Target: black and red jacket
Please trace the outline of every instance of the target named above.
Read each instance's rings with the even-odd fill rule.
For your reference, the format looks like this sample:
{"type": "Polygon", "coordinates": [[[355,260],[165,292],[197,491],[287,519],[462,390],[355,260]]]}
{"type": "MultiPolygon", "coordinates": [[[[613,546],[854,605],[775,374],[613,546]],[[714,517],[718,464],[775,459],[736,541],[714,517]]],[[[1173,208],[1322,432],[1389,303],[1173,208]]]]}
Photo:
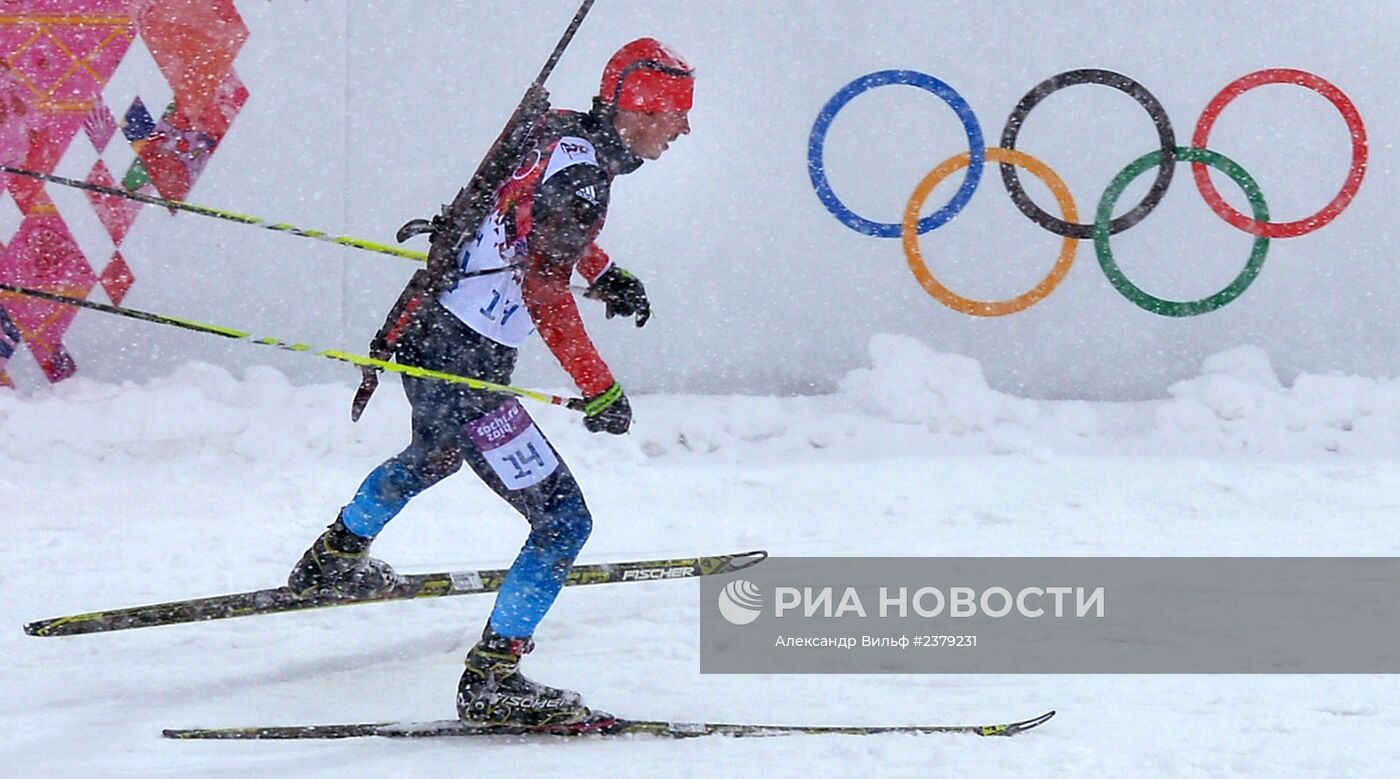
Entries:
{"type": "Polygon", "coordinates": [[[535,143],[511,178],[497,192],[490,212],[459,258],[461,272],[471,274],[502,268],[501,272],[468,276],[438,297],[438,302],[471,330],[505,347],[518,348],[532,331],[536,330],[585,396],[600,394],[614,384],[614,378],[585,331],[569,284],[574,270],[590,285],[612,265],[608,256],[594,241],[605,223],[612,179],[635,170],[643,161],[626,149],[600,103],[590,113],[554,111],[544,117],[535,131],[535,143]]]}

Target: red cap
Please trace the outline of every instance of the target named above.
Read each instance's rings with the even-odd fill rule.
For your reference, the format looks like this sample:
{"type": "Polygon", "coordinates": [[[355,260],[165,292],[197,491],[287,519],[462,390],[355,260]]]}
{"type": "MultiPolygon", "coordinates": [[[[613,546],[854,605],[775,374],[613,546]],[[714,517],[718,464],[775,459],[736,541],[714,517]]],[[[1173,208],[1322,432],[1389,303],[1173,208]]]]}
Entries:
{"type": "Polygon", "coordinates": [[[689,111],[692,105],[694,77],[692,67],[678,55],[663,44],[653,38],[641,38],[625,45],[614,54],[605,68],[600,85],[600,97],[620,109],[653,113],[669,111],[689,111]]]}

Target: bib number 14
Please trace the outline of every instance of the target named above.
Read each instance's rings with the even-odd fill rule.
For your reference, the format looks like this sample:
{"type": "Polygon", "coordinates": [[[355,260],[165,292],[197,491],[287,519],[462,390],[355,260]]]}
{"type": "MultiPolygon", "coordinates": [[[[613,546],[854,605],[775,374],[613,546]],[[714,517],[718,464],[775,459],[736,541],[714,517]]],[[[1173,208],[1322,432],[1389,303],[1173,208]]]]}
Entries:
{"type": "Polygon", "coordinates": [[[510,491],[524,489],[540,482],[557,470],[559,462],[552,448],[517,399],[511,398],[490,414],[468,423],[467,432],[496,474],[510,491]]]}

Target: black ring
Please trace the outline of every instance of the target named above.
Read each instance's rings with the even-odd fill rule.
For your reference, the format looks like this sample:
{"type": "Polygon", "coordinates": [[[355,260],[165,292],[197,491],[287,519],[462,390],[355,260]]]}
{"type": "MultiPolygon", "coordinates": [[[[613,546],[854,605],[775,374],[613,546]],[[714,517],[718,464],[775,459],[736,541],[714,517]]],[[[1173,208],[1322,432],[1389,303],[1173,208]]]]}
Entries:
{"type": "MultiPolygon", "coordinates": [[[[1129,77],[1112,71],[1097,69],[1080,69],[1061,73],[1041,82],[1022,98],[1011,113],[1001,137],[1000,146],[1005,149],[1015,149],[1016,138],[1029,112],[1048,96],[1066,87],[1083,84],[1098,84],[1122,91],[1134,99],[1149,115],[1159,134],[1162,156],[1156,179],[1142,201],[1126,214],[1110,222],[1109,233],[1115,235],[1135,225],[1151,213],[1164,197],[1173,177],[1176,164],[1176,143],[1171,122],[1160,102],[1143,86],[1129,77]]],[[[1024,190],[1014,166],[1002,162],[999,167],[1003,181],[1013,201],[1021,212],[1041,227],[1059,236],[1091,240],[1094,235],[1094,225],[1067,222],[1051,215],[1035,204],[1024,190]]]]}

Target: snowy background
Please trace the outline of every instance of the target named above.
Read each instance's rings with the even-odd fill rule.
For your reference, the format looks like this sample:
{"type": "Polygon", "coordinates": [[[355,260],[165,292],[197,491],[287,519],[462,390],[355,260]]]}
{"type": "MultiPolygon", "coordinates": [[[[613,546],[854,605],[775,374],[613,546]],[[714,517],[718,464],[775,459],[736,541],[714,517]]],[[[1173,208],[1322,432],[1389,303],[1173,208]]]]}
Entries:
{"type": "MultiPolygon", "coordinates": [[[[897,332],[981,361],[994,388],[1036,397],[1129,400],[1159,397],[1209,355],[1246,342],[1266,347],[1287,380],[1300,372],[1400,375],[1400,267],[1392,205],[1400,200],[1394,65],[1400,57],[1400,15],[1391,3],[1324,4],[1311,0],[944,3],[874,0],[865,3],[605,0],[598,3],[548,84],[558,106],[587,107],[606,58],[623,42],[647,33],[673,44],[700,69],[692,135],[617,185],[603,248],[645,280],[655,303],[655,322],[643,331],[602,326],[601,312],[587,311],[596,338],[630,390],[653,392],[825,393],[861,362],[872,335],[897,332]],[[1184,145],[1208,101],[1230,81],[1264,67],[1300,67],[1330,80],[1351,97],[1370,132],[1371,165],[1357,200],[1337,221],[1310,236],[1275,241],[1259,280],[1222,311],[1186,320],[1167,319],[1136,308],[1112,290],[1086,243],[1061,288],[1028,312],[993,320],[972,319],[932,301],[911,275],[897,241],[858,235],[827,214],[807,178],[807,141],[818,112],[839,88],[865,73],[892,68],[920,70],[948,82],[966,97],[993,143],[1017,100],[1045,77],[1082,66],[1108,68],[1137,79],[1160,99],[1184,145]]],[[[409,218],[429,216],[461,186],[539,68],[576,5],[555,0],[512,7],[444,0],[385,3],[253,0],[237,4],[251,32],[234,64],[252,96],[190,197],[192,201],[384,242],[409,218]]],[[[126,304],[330,348],[363,349],[415,266],[409,262],[148,208],[122,247],[137,279],[126,304]]],[[[878,221],[895,221],[917,182],[935,165],[967,147],[955,115],[933,96],[910,87],[887,87],[858,97],[837,117],[828,139],[825,162],[834,190],[855,210],[878,221]]],[[[1322,207],[1340,187],[1351,156],[1346,127],[1330,103],[1301,87],[1267,86],[1246,94],[1224,111],[1210,146],[1239,162],[1258,180],[1277,219],[1298,219],[1322,207]]],[[[1117,171],[1158,144],[1149,118],[1127,95],[1086,85],[1055,94],[1029,116],[1017,145],[1057,170],[1088,214],[1117,171]]],[[[1152,293],[1180,300],[1223,288],[1242,268],[1252,240],[1209,212],[1183,166],[1157,212],[1113,241],[1125,273],[1152,293]]],[[[993,168],[966,212],[921,242],[933,273],[963,295],[1005,299],[1032,287],[1049,270],[1060,242],[1017,212],[993,168]]],[[[164,375],[189,358],[237,368],[268,362],[298,381],[345,380],[345,368],[83,312],[66,340],[87,376],[116,380],[164,375]]],[[[61,212],[94,257],[111,250],[82,193],[48,187],[61,212]]],[[[142,45],[135,45],[114,76],[158,105],[161,78],[142,45]]],[[[527,384],[564,383],[557,365],[538,349],[526,354],[519,377],[527,384]]],[[[82,178],[92,152],[75,143],[56,172],[82,178]]],[[[29,359],[15,359],[12,371],[21,384],[41,382],[29,359]]],[[[930,205],[947,201],[956,180],[935,191],[930,205]]],[[[1135,202],[1148,183],[1146,176],[1123,197],[1135,202]]],[[[1234,203],[1239,192],[1221,177],[1219,190],[1234,203]]],[[[1032,181],[1031,193],[1049,209],[1051,198],[1032,181]]]]}
{"type": "MultiPolygon", "coordinates": [[[[1144,2],[944,3],[696,3],[601,0],[550,83],[559,105],[585,106],[609,52],[643,33],[671,42],[702,70],[692,136],[618,186],[604,246],[646,280],[658,314],[642,332],[586,311],[592,334],[634,397],[637,425],[627,438],[590,436],[569,412],[531,409],[580,478],[597,521],[581,562],[768,549],[774,555],[1400,555],[1400,325],[1396,230],[1395,76],[1400,16],[1390,4],[1144,2]],[[1207,100],[1232,79],[1261,67],[1300,66],[1334,81],[1352,97],[1371,131],[1372,168],[1352,209],[1314,236],[1276,241],[1259,281],[1230,308],[1188,321],[1157,318],[1120,299],[1084,248],[1061,289],[1027,314],[977,321],[940,307],[914,283],[897,244],[851,233],[822,209],[806,178],[806,137],[821,105],[848,80],[884,67],[920,69],[957,86],[994,139],[1014,101],[1046,76],[1088,65],[1122,71],[1147,85],[1165,104],[1184,142],[1207,100]]],[[[65,340],[82,365],[79,378],[49,389],[27,358],[8,364],[21,392],[0,391],[0,499],[6,526],[0,597],[0,766],[21,776],[445,776],[469,773],[742,775],[1167,776],[1389,776],[1400,759],[1400,681],[1372,676],[699,676],[695,584],[667,582],[565,591],[526,666],[542,681],[577,687],[597,706],[642,718],[830,724],[983,723],[1060,710],[1054,722],[1019,740],[899,737],[547,743],[492,742],[176,743],[159,739],[160,728],[449,718],[461,660],[489,611],[491,598],[471,597],[58,639],[24,637],[21,624],[53,615],[275,585],[372,467],[407,443],[407,406],[390,380],[357,426],[346,419],[354,372],[333,363],[82,312],[65,340]]],[[[407,218],[428,215],[462,183],[572,13],[571,4],[257,2],[238,4],[252,33],[236,64],[253,95],[191,200],[383,241],[407,218]]],[[[123,247],[138,277],[126,304],[329,347],[355,348],[369,339],[412,265],[229,224],[148,212],[123,247]]],[[[1274,86],[1242,97],[1220,121],[1212,144],[1254,173],[1279,218],[1301,217],[1332,197],[1349,157],[1342,123],[1328,103],[1305,91],[1274,86]]],[[[833,184],[855,209],[892,220],[927,168],[962,149],[961,129],[940,102],[914,90],[884,89],[856,100],[834,125],[826,157],[833,184]]],[[[522,521],[470,476],[430,490],[385,531],[375,550],[404,571],[506,566],[525,537],[522,521]]],[[[1119,168],[1155,143],[1142,111],[1119,93],[1080,87],[1054,96],[1026,123],[1021,145],[1059,170],[1086,211],[1119,168]]],[[[1133,278],[1162,296],[1205,295],[1236,274],[1250,243],[1205,209],[1184,168],[1159,212],[1114,242],[1133,278]]],[[[922,241],[935,270],[966,295],[1009,296],[1046,271],[1059,242],[1021,218],[992,175],[962,218],[922,241]]],[[[518,383],[564,391],[564,375],[538,344],[526,348],[518,383]]],[[[82,196],[49,188],[62,213],[81,230],[82,196]]],[[[120,79],[155,67],[133,49],[120,79]]],[[[57,173],[82,176],[85,164],[71,159],[57,173]]]]}
{"type": "MultiPolygon", "coordinates": [[[[695,583],[666,582],[566,590],[539,632],[528,666],[541,680],[580,687],[594,704],[636,717],[834,724],[894,724],[1001,721],[1059,709],[1053,723],[1012,742],[961,737],[804,737],[754,741],[522,743],[512,742],[166,743],[160,728],[450,718],[460,661],[491,609],[489,596],[384,605],[59,639],[27,638],[22,623],[61,614],[276,584],[372,466],[406,442],[407,408],[396,388],[387,386],[358,427],[344,421],[348,385],[298,386],[268,367],[238,375],[201,363],[144,384],[71,381],[39,399],[0,395],[0,500],[7,508],[6,564],[0,573],[0,755],[24,776],[345,776],[431,776],[472,772],[705,775],[838,776],[880,771],[903,776],[1389,776],[1400,755],[1400,685],[1393,676],[700,676],[695,583]]],[[[1395,555],[1400,494],[1400,381],[1310,374],[1283,385],[1262,350],[1246,347],[1213,356],[1161,400],[1123,404],[1025,400],[991,390],[975,360],[931,351],[913,339],[885,335],[832,395],[803,397],[639,396],[635,432],[626,438],[591,437],[568,412],[543,408],[534,414],[581,478],[597,521],[582,562],[766,549],[777,555],[1395,555]]],[[[382,534],[375,550],[405,571],[504,566],[524,539],[522,521],[473,478],[452,478],[422,496],[382,534]]]]}

